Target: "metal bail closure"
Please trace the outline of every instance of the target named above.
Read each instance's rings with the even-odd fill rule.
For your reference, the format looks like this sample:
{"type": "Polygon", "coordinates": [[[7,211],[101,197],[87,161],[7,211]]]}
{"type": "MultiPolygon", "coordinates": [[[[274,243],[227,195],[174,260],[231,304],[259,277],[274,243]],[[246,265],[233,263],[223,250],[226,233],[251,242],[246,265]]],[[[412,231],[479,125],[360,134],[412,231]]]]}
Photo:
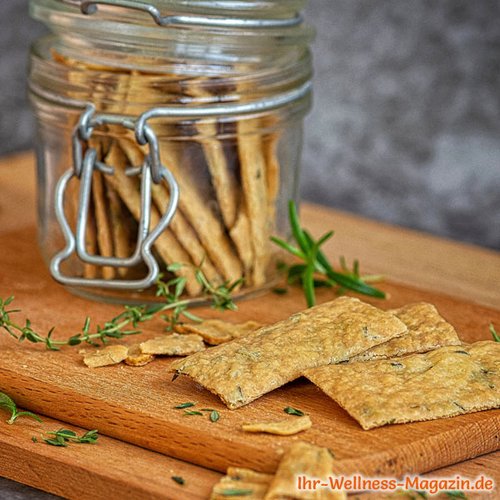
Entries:
{"type": "Polygon", "coordinates": [[[162,15],[158,8],[151,4],[145,1],[133,0],[61,0],[65,3],[74,6],[79,7],[82,13],[89,15],[96,13],[99,5],[117,7],[140,11],[147,13],[151,16],[156,24],[164,27],[173,25],[184,26],[200,26],[220,28],[245,28],[249,29],[286,28],[292,27],[300,25],[303,21],[301,14],[297,13],[293,16],[288,18],[264,19],[243,18],[231,17],[221,17],[198,15],[191,14],[187,15],[162,15]]]}
{"type": "Polygon", "coordinates": [[[66,247],[51,260],[50,269],[52,276],[59,282],[68,286],[91,287],[124,290],[138,290],[148,288],[154,284],[159,274],[159,266],[152,253],[152,247],[155,241],[168,226],[177,209],[179,197],[179,188],[172,174],[161,162],[157,138],[152,129],[148,126],[142,129],[150,151],[142,166],[130,166],[125,170],[126,176],[141,175],[141,216],[139,221],[137,242],[134,253],[129,258],[106,257],[88,254],[85,243],[89,206],[91,196],[93,172],[99,171],[106,175],[114,175],[116,167],[98,161],[96,150],[88,146],[88,142],[96,125],[108,124],[121,125],[128,129],[135,130],[135,124],[127,118],[108,115],[94,115],[95,108],[90,105],[81,116],[73,135],[73,166],[62,175],[57,184],[55,198],[55,212],[66,242],[66,247]],[[83,262],[99,266],[120,267],[132,267],[143,262],[149,271],[144,278],[135,280],[119,280],[91,279],[65,275],[61,269],[62,263],[74,254],[83,262]],[[170,197],[167,208],[156,227],[150,230],[151,210],[151,194],[152,182],[159,183],[163,181],[167,183],[170,197]],[[79,199],[75,234],[74,235],[66,217],[64,208],[67,186],[74,176],[80,179],[79,199]]]}

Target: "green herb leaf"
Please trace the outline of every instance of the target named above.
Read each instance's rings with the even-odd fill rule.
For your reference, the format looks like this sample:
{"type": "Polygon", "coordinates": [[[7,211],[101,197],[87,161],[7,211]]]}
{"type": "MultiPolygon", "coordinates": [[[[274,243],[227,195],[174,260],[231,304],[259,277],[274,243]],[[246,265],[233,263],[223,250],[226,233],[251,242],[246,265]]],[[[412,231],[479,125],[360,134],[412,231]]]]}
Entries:
{"type": "Polygon", "coordinates": [[[217,492],[217,494],[223,496],[227,497],[242,496],[248,496],[253,494],[253,490],[247,489],[225,489],[227,490],[222,490],[217,492]]]}
{"type": "Polygon", "coordinates": [[[449,498],[467,499],[467,497],[463,492],[459,491],[448,491],[443,493],[449,498]]]}
{"type": "Polygon", "coordinates": [[[305,414],[304,412],[298,409],[289,406],[285,408],[284,407],[284,412],[290,415],[300,416],[304,416],[305,414]]]}
{"type": "Polygon", "coordinates": [[[27,411],[18,411],[17,405],[11,397],[4,393],[0,391],[0,408],[4,408],[11,413],[10,417],[6,422],[11,425],[15,423],[15,422],[19,417],[24,416],[32,418],[41,423],[42,422],[41,418],[37,415],[31,412],[27,411]]]}
{"type": "Polygon", "coordinates": [[[492,322],[489,326],[489,329],[494,341],[496,342],[500,342],[500,336],[496,331],[496,330],[492,322]]]}
{"type": "MultiPolygon", "coordinates": [[[[159,314],[167,323],[167,330],[172,330],[185,317],[192,321],[202,321],[199,317],[187,310],[191,301],[182,298],[186,284],[186,277],[175,277],[165,282],[161,274],[156,283],[157,288],[156,296],[164,299],[164,303],[156,305],[125,306],[123,311],[102,325],[96,325],[94,333],[91,333],[91,321],[89,317],[85,319],[81,332],[74,334],[65,340],[52,340],[53,327],[45,336],[35,331],[32,327],[29,319],[25,319],[24,326],[13,321],[10,315],[21,311],[7,308],[14,300],[13,296],[0,300],[0,328],[19,341],[28,341],[34,343],[44,343],[47,349],[55,351],[60,350],[61,346],[75,346],[85,343],[96,347],[102,344],[106,344],[111,339],[120,339],[124,337],[140,334],[141,330],[137,326],[152,319],[159,314]]],[[[243,278],[233,281],[215,285],[210,282],[198,266],[194,270],[197,281],[202,285],[202,294],[211,301],[213,308],[220,310],[236,310],[237,307],[233,300],[232,293],[244,282],[243,278]]],[[[178,272],[185,264],[174,264],[168,266],[169,272],[178,272]]]]}
{"type": "Polygon", "coordinates": [[[171,479],[175,482],[180,485],[184,485],[185,483],[185,481],[183,477],[179,476],[171,476],[171,479]]]}
{"type": "Polygon", "coordinates": [[[66,441],[62,438],[57,437],[55,438],[45,438],[43,439],[45,443],[52,446],[61,447],[67,447],[67,445],[66,441]]]}
{"type": "Polygon", "coordinates": [[[274,243],[304,263],[284,266],[288,283],[299,283],[303,288],[307,304],[310,307],[316,304],[315,289],[319,287],[336,287],[339,294],[346,290],[350,290],[365,295],[377,298],[385,298],[384,292],[366,283],[380,277],[368,276],[361,276],[359,269],[359,262],[355,260],[352,271],[348,268],[345,259],[341,258],[340,270],[336,272],[320,248],[335,234],[332,230],[328,232],[316,240],[306,230],[301,227],[295,202],[289,201],[289,219],[293,237],[297,247],[277,237],[270,237],[274,243]],[[318,280],[317,276],[323,277],[318,280]]]}
{"type": "Polygon", "coordinates": [[[16,403],[6,394],[2,392],[0,392],[0,408],[4,408],[8,410],[12,413],[16,413],[17,409],[16,403]]]}
{"type": "Polygon", "coordinates": [[[195,406],[196,403],[190,402],[184,402],[186,403],[182,403],[176,406],[174,406],[174,409],[182,409],[189,408],[195,406]]]}
{"type": "Polygon", "coordinates": [[[220,418],[220,414],[215,410],[213,410],[210,414],[210,421],[214,423],[217,422],[220,418]]]}
{"type": "Polygon", "coordinates": [[[197,411],[184,410],[184,415],[189,416],[202,416],[203,414],[201,412],[197,411]]]}
{"type": "Polygon", "coordinates": [[[80,437],[73,431],[66,429],[60,429],[56,431],[51,431],[47,432],[47,434],[55,437],[45,438],[43,439],[45,443],[53,446],[57,446],[66,447],[68,442],[82,444],[95,444],[98,438],[98,430],[93,430],[87,431],[80,437]]]}
{"type": "Polygon", "coordinates": [[[38,440],[36,436],[32,436],[32,437],[31,439],[33,443],[38,443],[38,440]]]}

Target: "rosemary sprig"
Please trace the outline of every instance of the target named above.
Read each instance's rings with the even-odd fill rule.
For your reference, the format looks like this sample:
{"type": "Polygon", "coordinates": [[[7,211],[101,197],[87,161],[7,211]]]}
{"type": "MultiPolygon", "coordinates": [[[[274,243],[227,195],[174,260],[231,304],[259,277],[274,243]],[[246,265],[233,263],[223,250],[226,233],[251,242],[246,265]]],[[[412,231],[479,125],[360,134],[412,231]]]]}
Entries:
{"type": "Polygon", "coordinates": [[[500,336],[496,331],[496,330],[492,322],[489,326],[489,329],[494,341],[496,342],[500,342],[500,336]]]}
{"type": "Polygon", "coordinates": [[[379,280],[380,276],[362,276],[359,271],[359,262],[355,261],[352,270],[348,269],[345,259],[341,258],[340,270],[336,271],[320,248],[334,235],[333,231],[328,232],[316,241],[306,229],[301,227],[295,203],[291,200],[289,204],[289,217],[293,238],[297,247],[277,237],[272,237],[271,240],[277,245],[299,259],[301,263],[288,266],[281,266],[287,275],[288,284],[298,283],[302,285],[307,304],[310,307],[316,304],[315,289],[319,287],[325,287],[336,288],[338,292],[343,293],[346,289],[365,295],[377,298],[385,298],[385,292],[371,286],[367,282],[379,280]]]}
{"type": "Polygon", "coordinates": [[[19,411],[16,404],[12,398],[6,394],[0,391],[0,408],[4,408],[9,411],[10,411],[11,415],[9,419],[6,422],[11,425],[14,424],[19,417],[24,416],[32,418],[41,423],[42,419],[37,415],[31,412],[27,411],[19,411]]]}
{"type": "MultiPolygon", "coordinates": [[[[43,343],[48,350],[58,351],[63,346],[75,346],[85,343],[95,346],[104,345],[111,339],[120,339],[127,336],[136,335],[141,333],[138,325],[148,321],[160,314],[167,323],[167,330],[172,330],[180,321],[182,317],[198,322],[203,320],[187,310],[191,300],[181,298],[187,281],[184,277],[176,277],[166,282],[161,275],[156,283],[157,287],[156,296],[164,298],[164,303],[155,305],[125,306],[123,311],[102,325],[97,325],[95,331],[91,333],[91,317],[86,317],[81,331],[64,340],[52,340],[53,328],[45,335],[40,333],[32,328],[30,319],[26,319],[24,325],[17,324],[9,317],[13,313],[21,312],[17,309],[8,309],[15,297],[11,296],[4,300],[0,298],[0,328],[19,341],[27,340],[32,343],[43,343]]],[[[213,285],[205,276],[200,268],[195,268],[195,277],[202,286],[202,294],[211,301],[211,307],[220,310],[236,310],[237,307],[232,298],[232,293],[242,282],[242,278],[232,283],[226,282],[217,286],[213,285]]],[[[181,264],[174,264],[167,267],[170,272],[178,271],[181,264]]]]}
{"type": "Polygon", "coordinates": [[[56,431],[50,431],[46,433],[52,437],[43,437],[43,441],[47,444],[53,446],[63,447],[67,447],[68,443],[91,444],[96,444],[98,437],[98,430],[92,430],[85,432],[82,436],[78,436],[75,432],[67,429],[60,429],[56,431]]]}

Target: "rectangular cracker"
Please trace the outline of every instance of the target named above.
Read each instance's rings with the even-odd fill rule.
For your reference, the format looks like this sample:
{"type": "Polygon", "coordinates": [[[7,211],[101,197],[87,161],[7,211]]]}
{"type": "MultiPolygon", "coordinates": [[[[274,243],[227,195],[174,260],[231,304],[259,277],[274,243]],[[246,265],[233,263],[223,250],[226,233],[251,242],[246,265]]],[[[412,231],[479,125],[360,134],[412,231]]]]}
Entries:
{"type": "Polygon", "coordinates": [[[205,346],[201,337],[195,334],[187,335],[174,334],[168,335],[164,335],[144,342],[140,344],[140,349],[143,354],[174,356],[186,356],[204,350],[205,346]]]}
{"type": "Polygon", "coordinates": [[[485,341],[466,346],[448,346],[423,354],[416,354],[407,357],[323,367],[306,371],[305,376],[339,404],[366,430],[389,424],[429,420],[500,407],[500,343],[485,341]]]}
{"type": "Polygon", "coordinates": [[[357,298],[342,297],[335,300],[303,311],[273,325],[264,327],[241,338],[192,356],[171,365],[171,370],[190,377],[210,391],[219,396],[230,409],[238,408],[279,387],[299,377],[306,369],[346,360],[372,347],[404,333],[407,327],[395,316],[362,302],[357,298]]]}
{"type": "Polygon", "coordinates": [[[351,362],[358,361],[366,361],[374,359],[383,359],[401,356],[408,354],[425,352],[448,345],[462,345],[453,326],[441,317],[434,305],[422,302],[408,305],[389,311],[398,317],[408,327],[408,332],[402,336],[370,349],[352,359],[351,362]]]}
{"type": "Polygon", "coordinates": [[[175,331],[179,333],[186,334],[192,333],[201,336],[206,343],[210,345],[218,345],[246,335],[254,331],[263,326],[263,325],[254,321],[249,321],[237,324],[227,322],[222,320],[213,319],[211,320],[206,320],[201,323],[193,324],[175,325],[175,331]]]}
{"type": "Polygon", "coordinates": [[[265,433],[286,436],[293,435],[306,430],[312,427],[312,422],[308,414],[300,417],[294,417],[279,421],[273,422],[261,422],[242,424],[242,431],[253,433],[265,433]]]}
{"type": "Polygon", "coordinates": [[[316,446],[302,441],[298,441],[291,446],[289,450],[285,453],[279,465],[275,475],[264,498],[266,500],[299,499],[320,499],[343,500],[348,498],[345,492],[335,491],[328,487],[319,488],[315,491],[299,490],[298,478],[302,476],[312,479],[319,479],[324,483],[329,484],[329,479],[333,474],[333,468],[334,460],[332,455],[328,449],[316,446]]]}

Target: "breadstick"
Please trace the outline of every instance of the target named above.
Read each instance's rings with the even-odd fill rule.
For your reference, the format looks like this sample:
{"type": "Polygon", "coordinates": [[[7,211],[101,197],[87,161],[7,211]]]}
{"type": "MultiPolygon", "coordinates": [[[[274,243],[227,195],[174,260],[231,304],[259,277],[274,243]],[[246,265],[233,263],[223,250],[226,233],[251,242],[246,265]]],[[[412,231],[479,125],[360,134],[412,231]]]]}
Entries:
{"type": "MultiPolygon", "coordinates": [[[[141,216],[141,202],[140,195],[136,180],[126,175],[124,169],[127,163],[127,160],[123,152],[117,143],[113,143],[106,159],[106,163],[116,168],[114,175],[106,176],[106,180],[118,193],[134,217],[139,220],[141,216]]],[[[168,229],[159,236],[154,245],[155,249],[166,264],[178,263],[184,264],[176,273],[186,278],[186,289],[189,295],[194,296],[201,292],[201,286],[196,279],[193,269],[193,263],[189,255],[182,247],[169,229],[168,229]]],[[[159,223],[160,215],[155,207],[151,204],[151,226],[155,226],[159,223]]]]}
{"type": "Polygon", "coordinates": [[[247,205],[254,256],[253,279],[253,284],[258,287],[266,282],[266,274],[270,258],[270,247],[269,243],[270,231],[267,214],[268,206],[268,198],[266,178],[266,164],[263,152],[262,141],[258,131],[255,127],[255,120],[243,119],[238,124],[238,147],[241,169],[242,182],[247,205]]]}

